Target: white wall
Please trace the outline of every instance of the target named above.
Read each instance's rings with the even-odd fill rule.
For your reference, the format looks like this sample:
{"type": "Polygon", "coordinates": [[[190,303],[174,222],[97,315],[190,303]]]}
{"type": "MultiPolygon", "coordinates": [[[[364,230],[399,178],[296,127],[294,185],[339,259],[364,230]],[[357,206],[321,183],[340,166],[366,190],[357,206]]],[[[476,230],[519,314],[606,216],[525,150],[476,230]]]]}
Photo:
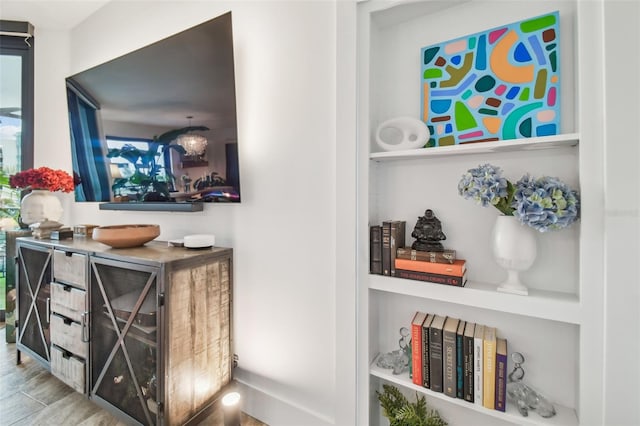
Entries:
{"type": "Polygon", "coordinates": [[[206,204],[203,212],[191,213],[127,212],[99,211],[98,204],[67,201],[65,222],[71,224],[158,223],[161,227],[160,239],[171,239],[194,233],[215,233],[218,244],[234,248],[234,324],[235,352],[240,356],[236,377],[246,385],[245,410],[271,425],[353,424],[355,390],[352,377],[356,370],[354,349],[336,348],[336,339],[346,343],[355,339],[346,331],[337,332],[336,318],[349,317],[356,305],[342,305],[337,313],[336,301],[344,291],[353,293],[354,279],[336,286],[336,224],[337,218],[336,145],[336,4],[331,1],[254,1],[235,2],[173,1],[155,2],[115,1],[105,6],[67,34],[43,33],[38,39],[36,89],[36,164],[71,169],[63,78],[229,11],[233,11],[242,203],[234,205],[206,204]],[[341,362],[340,375],[335,364],[341,362]]]}
{"type": "Polygon", "coordinates": [[[605,72],[605,137],[606,155],[604,160],[606,189],[605,196],[605,315],[604,424],[626,426],[640,424],[640,395],[637,384],[640,379],[640,286],[640,138],[635,130],[640,112],[640,84],[637,77],[640,73],[640,3],[635,1],[616,0],[604,2],[604,14],[605,38],[604,42],[605,72]]]}

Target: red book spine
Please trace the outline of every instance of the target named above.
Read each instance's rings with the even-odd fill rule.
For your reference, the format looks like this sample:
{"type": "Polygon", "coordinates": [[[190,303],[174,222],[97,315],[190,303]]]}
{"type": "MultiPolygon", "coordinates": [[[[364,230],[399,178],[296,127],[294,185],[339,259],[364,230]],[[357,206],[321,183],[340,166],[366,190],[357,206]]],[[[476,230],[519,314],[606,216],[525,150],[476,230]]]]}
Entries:
{"type": "Polygon", "coordinates": [[[412,380],[414,384],[421,386],[423,385],[422,367],[422,325],[426,317],[426,314],[422,312],[416,312],[412,322],[411,332],[412,366],[412,380]]]}

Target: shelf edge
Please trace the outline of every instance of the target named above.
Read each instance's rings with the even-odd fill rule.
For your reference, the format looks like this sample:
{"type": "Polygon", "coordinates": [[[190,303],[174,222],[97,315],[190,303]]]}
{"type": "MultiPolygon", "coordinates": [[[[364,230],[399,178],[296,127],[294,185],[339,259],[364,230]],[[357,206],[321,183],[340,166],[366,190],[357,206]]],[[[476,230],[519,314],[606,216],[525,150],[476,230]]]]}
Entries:
{"type": "Polygon", "coordinates": [[[386,161],[416,158],[426,158],[433,157],[466,155],[507,151],[522,151],[544,149],[555,149],[566,147],[577,146],[579,143],[579,133],[571,133],[565,134],[541,137],[526,138],[496,141],[471,144],[428,148],[422,148],[411,150],[391,151],[370,153],[369,158],[376,161],[386,161]]]}
{"type": "Polygon", "coordinates": [[[463,288],[434,283],[370,274],[368,278],[368,286],[370,290],[380,291],[435,300],[462,305],[536,318],[580,325],[582,321],[580,302],[578,296],[564,293],[536,290],[530,289],[530,296],[523,296],[498,292],[489,284],[470,282],[463,288]]]}

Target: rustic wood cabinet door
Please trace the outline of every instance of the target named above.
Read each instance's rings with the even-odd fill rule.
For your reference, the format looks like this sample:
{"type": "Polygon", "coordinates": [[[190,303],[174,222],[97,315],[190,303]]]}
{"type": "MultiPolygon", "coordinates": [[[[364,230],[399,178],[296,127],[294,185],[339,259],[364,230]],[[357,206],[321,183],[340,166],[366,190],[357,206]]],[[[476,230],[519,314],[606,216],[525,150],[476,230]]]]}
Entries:
{"type": "Polygon", "coordinates": [[[46,248],[27,245],[18,245],[17,272],[18,291],[17,293],[18,319],[17,350],[26,352],[49,369],[50,365],[50,337],[49,328],[51,267],[52,251],[46,248]]]}
{"type": "Polygon", "coordinates": [[[91,398],[104,401],[122,412],[138,423],[152,425],[158,422],[159,408],[157,400],[157,354],[158,300],[157,285],[159,268],[92,257],[90,262],[91,336],[91,398]]]}

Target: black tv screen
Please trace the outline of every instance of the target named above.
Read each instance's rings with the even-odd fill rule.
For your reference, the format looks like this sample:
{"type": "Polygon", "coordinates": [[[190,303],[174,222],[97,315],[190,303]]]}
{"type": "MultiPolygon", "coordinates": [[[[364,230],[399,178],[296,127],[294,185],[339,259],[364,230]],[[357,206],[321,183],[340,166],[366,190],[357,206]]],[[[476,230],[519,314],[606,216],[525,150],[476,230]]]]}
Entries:
{"type": "Polygon", "coordinates": [[[240,180],[238,152],[232,18],[230,12],[211,20],[112,60],[66,78],[74,179],[76,183],[75,201],[158,202],[197,202],[201,201],[240,202],[240,180]]]}

